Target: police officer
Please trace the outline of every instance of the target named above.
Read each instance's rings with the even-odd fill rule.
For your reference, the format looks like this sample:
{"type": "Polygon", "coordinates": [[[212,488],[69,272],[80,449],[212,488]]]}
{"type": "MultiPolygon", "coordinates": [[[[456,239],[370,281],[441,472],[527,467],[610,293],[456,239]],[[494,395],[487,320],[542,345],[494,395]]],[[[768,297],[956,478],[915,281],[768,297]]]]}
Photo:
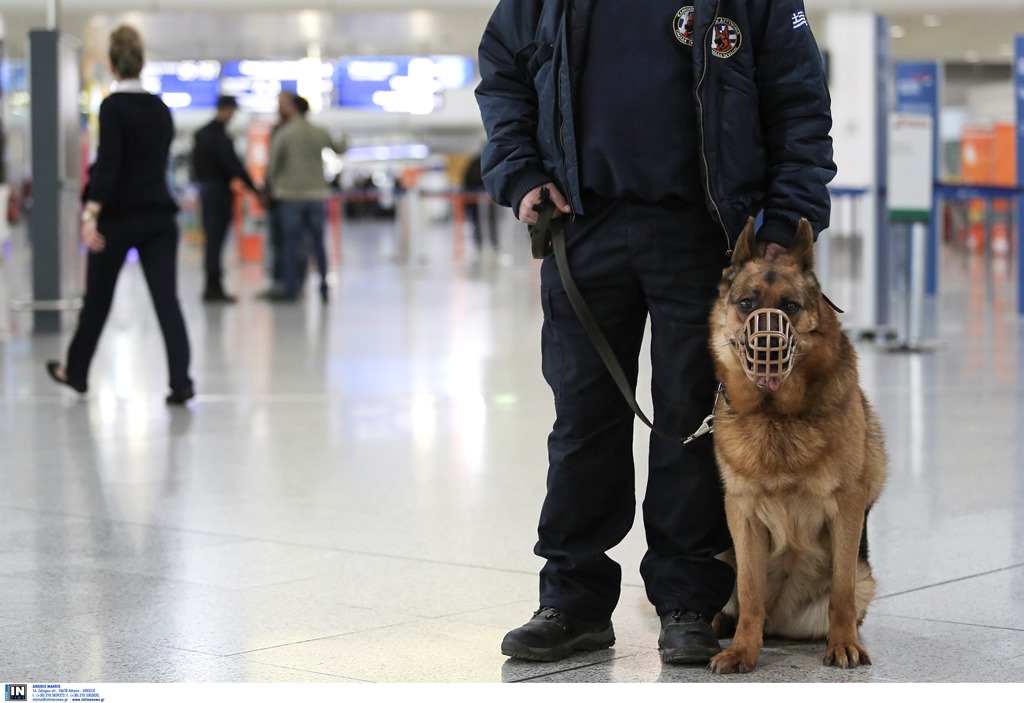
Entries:
{"type": "Polygon", "coordinates": [[[206,283],[203,295],[204,302],[219,303],[233,303],[236,299],[224,291],[222,279],[222,251],[232,217],[235,192],[247,187],[255,193],[256,187],[234,149],[233,143],[226,131],[226,126],[237,110],[237,101],[233,96],[223,95],[217,99],[215,117],[195,134],[192,156],[193,175],[199,186],[202,221],[205,237],[205,263],[206,283]]]}
{"type": "MultiPolygon", "coordinates": [[[[650,318],[654,424],[673,436],[688,436],[711,409],[716,385],[708,347],[708,316],[735,238],[750,215],[764,214],[758,237],[763,254],[776,255],[791,243],[800,217],[809,218],[816,233],[828,225],[830,202],[826,185],[836,173],[832,160],[830,103],[821,56],[799,0],[690,0],[684,5],[647,0],[623,3],[588,0],[500,0],[483,34],[479,52],[481,80],[476,92],[488,138],[482,161],[483,180],[492,198],[529,224],[537,221],[535,209],[545,188],[563,218],[570,269],[635,388],[639,350],[650,318]]],[[[631,530],[635,512],[632,414],[579,323],[562,286],[554,257],[548,254],[541,267],[542,371],[554,394],[556,418],[548,440],[548,478],[535,552],[546,561],[540,572],[539,608],[530,621],[506,634],[501,647],[505,656],[553,662],[577,651],[607,648],[615,642],[611,618],[620,594],[621,567],[606,555],[631,530]]],[[[648,548],[640,567],[648,597],[660,617],[660,658],[668,664],[704,664],[721,649],[709,622],[730,597],[736,576],[717,556],[731,545],[710,435],[686,445],[651,436],[643,516],[648,548]]]]}

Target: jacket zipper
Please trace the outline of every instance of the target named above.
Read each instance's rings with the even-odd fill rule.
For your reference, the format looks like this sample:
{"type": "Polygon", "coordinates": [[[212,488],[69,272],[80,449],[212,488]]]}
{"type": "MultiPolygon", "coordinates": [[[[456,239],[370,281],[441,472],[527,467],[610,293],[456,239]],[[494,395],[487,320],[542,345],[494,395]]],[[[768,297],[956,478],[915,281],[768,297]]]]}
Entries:
{"type": "Polygon", "coordinates": [[[566,192],[565,196],[570,208],[570,219],[574,220],[576,214],[573,202],[571,187],[567,174],[566,167],[566,155],[564,143],[564,134],[565,116],[562,108],[561,95],[561,88],[563,72],[564,68],[560,64],[557,76],[556,85],[556,103],[558,107],[559,115],[559,142],[562,154],[561,166],[563,174],[563,181],[566,192]]]}
{"type": "MultiPolygon", "coordinates": [[[[731,241],[720,210],[711,188],[709,160],[707,156],[706,139],[704,124],[704,108],[701,91],[706,75],[711,56],[705,55],[701,76],[694,90],[698,113],[698,126],[700,135],[701,155],[704,164],[706,194],[714,209],[726,239],[726,257],[732,257],[731,241]]],[[[702,53],[707,51],[708,43],[714,27],[714,21],[719,15],[720,3],[716,3],[714,19],[705,34],[701,49],[702,53]]]]}

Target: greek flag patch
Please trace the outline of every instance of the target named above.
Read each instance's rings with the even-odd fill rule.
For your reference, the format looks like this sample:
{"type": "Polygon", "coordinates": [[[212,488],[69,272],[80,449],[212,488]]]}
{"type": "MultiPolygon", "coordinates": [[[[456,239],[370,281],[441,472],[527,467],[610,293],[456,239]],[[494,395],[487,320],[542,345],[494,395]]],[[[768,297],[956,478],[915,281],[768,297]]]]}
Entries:
{"type": "Polygon", "coordinates": [[[805,15],[804,11],[797,11],[792,14],[792,27],[794,30],[804,26],[808,26],[808,22],[805,15]]]}

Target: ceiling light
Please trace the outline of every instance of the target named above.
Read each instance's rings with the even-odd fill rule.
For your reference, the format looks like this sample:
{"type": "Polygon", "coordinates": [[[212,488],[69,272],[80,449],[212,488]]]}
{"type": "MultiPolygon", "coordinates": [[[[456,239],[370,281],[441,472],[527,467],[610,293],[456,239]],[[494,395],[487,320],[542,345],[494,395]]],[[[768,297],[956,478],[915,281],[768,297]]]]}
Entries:
{"type": "Polygon", "coordinates": [[[931,28],[935,28],[941,26],[942,22],[941,18],[937,15],[932,14],[924,15],[922,19],[924,26],[931,28]]]}
{"type": "Polygon", "coordinates": [[[891,38],[896,39],[903,38],[906,34],[906,30],[902,26],[898,25],[892,25],[890,28],[890,34],[891,38]]]}
{"type": "Polygon", "coordinates": [[[976,51],[970,50],[965,52],[964,57],[965,61],[969,63],[979,63],[981,60],[980,54],[976,51]]]}

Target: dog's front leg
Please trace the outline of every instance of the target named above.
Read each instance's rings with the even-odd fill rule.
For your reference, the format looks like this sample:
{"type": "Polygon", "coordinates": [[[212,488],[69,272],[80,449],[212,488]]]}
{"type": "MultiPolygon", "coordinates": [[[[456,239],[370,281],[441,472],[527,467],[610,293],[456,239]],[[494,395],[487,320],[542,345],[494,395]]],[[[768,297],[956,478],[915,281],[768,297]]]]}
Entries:
{"type": "Polygon", "coordinates": [[[858,549],[864,522],[865,498],[852,492],[839,496],[839,511],[832,526],[831,539],[833,566],[829,612],[829,624],[827,648],[823,660],[825,665],[849,668],[871,663],[868,653],[859,643],[857,623],[856,593],[858,549]]]}
{"type": "Polygon", "coordinates": [[[734,549],[737,565],[738,622],[730,647],[712,658],[710,666],[715,673],[747,673],[753,671],[758,661],[765,619],[765,590],[768,546],[769,538],[766,526],[758,521],[752,508],[742,500],[726,495],[725,505],[727,517],[734,544],[734,549]]]}

